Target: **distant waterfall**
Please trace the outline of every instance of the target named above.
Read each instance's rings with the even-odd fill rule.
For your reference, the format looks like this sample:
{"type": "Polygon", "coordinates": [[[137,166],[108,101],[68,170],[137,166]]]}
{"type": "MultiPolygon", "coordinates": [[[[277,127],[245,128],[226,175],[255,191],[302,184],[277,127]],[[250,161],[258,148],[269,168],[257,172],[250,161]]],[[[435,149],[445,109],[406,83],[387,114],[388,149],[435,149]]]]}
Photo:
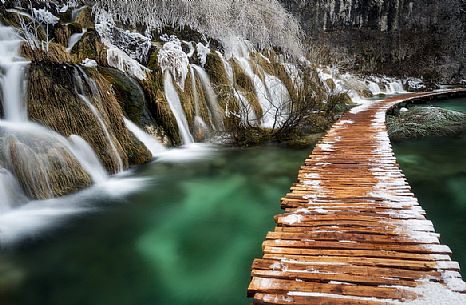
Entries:
{"type": "Polygon", "coordinates": [[[194,142],[193,138],[190,132],[186,117],[183,109],[171,75],[167,70],[164,74],[164,86],[165,96],[172,112],[175,117],[179,130],[181,138],[183,144],[188,144],[194,142]]]}

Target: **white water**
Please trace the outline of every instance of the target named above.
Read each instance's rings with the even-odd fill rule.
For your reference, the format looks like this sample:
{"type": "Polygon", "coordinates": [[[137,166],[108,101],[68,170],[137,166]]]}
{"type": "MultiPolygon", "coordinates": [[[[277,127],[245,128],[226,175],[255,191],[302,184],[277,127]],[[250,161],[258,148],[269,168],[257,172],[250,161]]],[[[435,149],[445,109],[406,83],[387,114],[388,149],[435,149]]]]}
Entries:
{"type": "Polygon", "coordinates": [[[71,52],[72,49],[75,45],[82,37],[87,31],[87,29],[85,28],[83,28],[83,32],[79,33],[72,34],[70,38],[69,39],[68,46],[66,50],[67,52],[71,52]]]}
{"type": "Polygon", "coordinates": [[[12,208],[20,203],[27,202],[27,199],[22,190],[21,187],[15,177],[11,172],[4,168],[0,168],[0,214],[12,208]]]}
{"type": "Polygon", "coordinates": [[[172,112],[176,120],[181,138],[183,144],[185,145],[194,142],[193,138],[190,132],[186,117],[183,109],[171,75],[167,70],[164,74],[164,88],[165,96],[172,112]]]}
{"type": "MultiPolygon", "coordinates": [[[[196,83],[196,80],[194,68],[190,65],[191,83],[194,102],[195,115],[194,116],[194,128],[195,128],[194,132],[196,133],[200,131],[203,132],[208,130],[207,125],[204,121],[200,115],[199,110],[199,96],[196,83]]],[[[213,126],[213,123],[211,119],[211,126],[213,126]]]]}
{"type": "Polygon", "coordinates": [[[102,183],[108,179],[108,175],[102,164],[95,153],[92,148],[84,139],[77,135],[71,135],[68,140],[69,140],[70,146],[76,158],[86,171],[90,174],[92,178],[95,183],[102,183]]]}
{"type": "Polygon", "coordinates": [[[127,118],[123,118],[126,126],[128,130],[132,132],[137,139],[142,142],[151,153],[154,158],[158,156],[161,152],[165,151],[165,147],[160,143],[152,136],[145,132],[135,124],[127,118]]]}
{"type": "MultiPolygon", "coordinates": [[[[217,97],[211,85],[209,77],[203,68],[199,66],[193,64],[192,67],[198,75],[200,79],[206,96],[209,113],[212,121],[214,130],[224,130],[223,120],[222,116],[222,112],[219,106],[218,102],[217,97]]],[[[194,76],[194,73],[191,74],[194,76]]]]}
{"type": "Polygon", "coordinates": [[[2,73],[0,82],[3,89],[3,104],[5,119],[9,121],[22,122],[27,121],[27,107],[25,107],[23,99],[24,82],[23,78],[25,69],[28,63],[17,55],[18,54],[21,42],[16,32],[11,28],[0,25],[0,68],[5,72],[2,73]]]}
{"type": "Polygon", "coordinates": [[[274,128],[279,126],[282,121],[286,119],[287,113],[286,109],[290,101],[290,97],[286,88],[278,78],[267,73],[259,66],[256,68],[261,71],[264,76],[264,81],[253,71],[250,61],[246,58],[242,57],[238,58],[238,62],[245,73],[252,81],[254,85],[256,95],[261,105],[263,115],[261,119],[261,126],[267,128],[274,128]]]}
{"type": "Polygon", "coordinates": [[[77,94],[80,98],[92,112],[97,120],[98,124],[100,125],[103,132],[110,146],[113,158],[116,163],[118,167],[118,172],[122,172],[124,168],[122,160],[114,142],[113,141],[111,136],[107,128],[101,115],[96,108],[86,96],[81,94],[77,94]]]}

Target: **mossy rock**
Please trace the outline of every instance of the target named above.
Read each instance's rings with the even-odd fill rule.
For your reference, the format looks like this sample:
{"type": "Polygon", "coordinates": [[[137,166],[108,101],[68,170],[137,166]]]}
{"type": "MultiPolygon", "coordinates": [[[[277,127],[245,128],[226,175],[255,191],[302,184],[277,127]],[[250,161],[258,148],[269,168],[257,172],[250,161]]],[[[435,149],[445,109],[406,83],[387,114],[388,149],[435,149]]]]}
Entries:
{"type": "Polygon", "coordinates": [[[215,52],[211,52],[207,55],[206,62],[204,67],[211,80],[212,84],[217,86],[222,85],[229,85],[230,83],[225,67],[219,55],[215,52]]]}
{"type": "Polygon", "coordinates": [[[66,50],[64,46],[58,43],[50,42],[48,47],[48,51],[40,49],[32,49],[30,45],[25,42],[22,43],[20,52],[22,56],[35,62],[40,62],[63,63],[69,63],[73,60],[70,54],[66,50]]]}
{"type": "Polygon", "coordinates": [[[150,51],[150,54],[148,58],[147,68],[148,68],[151,70],[155,70],[159,69],[158,62],[158,57],[159,49],[154,48],[154,49],[150,51]]]}
{"type": "Polygon", "coordinates": [[[69,136],[73,134],[79,135],[89,143],[101,160],[106,169],[113,174],[118,170],[118,164],[105,132],[94,114],[84,102],[76,93],[75,80],[76,75],[80,76],[90,101],[98,111],[114,144],[125,169],[131,164],[140,164],[148,161],[152,158],[147,150],[126,128],[123,121],[123,113],[116,99],[110,84],[98,73],[96,69],[92,69],[87,72],[90,78],[94,79],[94,85],[88,83],[84,78],[83,71],[72,65],[66,65],[47,62],[38,62],[32,64],[30,68],[27,100],[29,116],[31,120],[46,126],[65,136],[69,136]]]}
{"type": "Polygon", "coordinates": [[[115,96],[121,107],[126,117],[139,126],[151,125],[155,123],[149,112],[144,92],[138,82],[117,69],[108,67],[99,67],[98,69],[101,74],[110,82],[115,93],[115,96]]]}
{"type": "Polygon", "coordinates": [[[77,15],[75,21],[75,23],[79,24],[82,28],[92,29],[95,28],[94,18],[93,17],[92,12],[92,8],[90,7],[84,7],[77,15]]]}
{"type": "Polygon", "coordinates": [[[55,25],[53,32],[54,37],[55,41],[56,42],[66,47],[68,44],[69,39],[71,35],[71,34],[68,27],[64,25],[60,24],[56,26],[55,25]]]}
{"type": "Polygon", "coordinates": [[[102,66],[107,66],[107,53],[106,48],[100,41],[98,34],[95,31],[91,30],[86,32],[78,42],[74,46],[71,51],[71,53],[74,57],[74,63],[80,63],[87,58],[96,60],[97,63],[102,66]]]}
{"type": "Polygon", "coordinates": [[[35,134],[32,136],[21,131],[9,130],[4,130],[0,128],[0,144],[3,149],[0,153],[0,158],[3,164],[9,171],[13,173],[27,196],[32,199],[45,199],[67,195],[90,186],[93,182],[88,172],[87,174],[79,163],[55,138],[42,134],[35,134]]]}
{"type": "Polygon", "coordinates": [[[82,33],[83,31],[83,26],[80,24],[76,22],[72,22],[67,25],[67,27],[70,33],[70,35],[77,33],[82,33]]]}

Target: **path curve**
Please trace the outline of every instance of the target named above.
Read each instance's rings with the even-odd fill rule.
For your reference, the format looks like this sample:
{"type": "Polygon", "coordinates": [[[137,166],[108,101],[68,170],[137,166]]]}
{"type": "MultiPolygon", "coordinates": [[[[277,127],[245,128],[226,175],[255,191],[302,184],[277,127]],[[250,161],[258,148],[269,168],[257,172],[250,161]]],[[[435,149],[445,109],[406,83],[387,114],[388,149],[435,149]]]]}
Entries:
{"type": "Polygon", "coordinates": [[[263,258],[253,260],[252,277],[247,294],[254,299],[254,304],[350,304],[369,305],[407,302],[422,297],[419,287],[429,283],[447,294],[452,291],[466,293],[466,285],[460,277],[458,263],[451,261],[449,248],[441,244],[432,224],[426,217],[396,161],[390,142],[385,124],[386,111],[399,103],[465,94],[466,90],[459,89],[441,92],[409,94],[390,98],[357,107],[340,119],[317,145],[299,172],[297,183],[293,184],[291,191],[282,200],[282,207],[286,213],[275,216],[276,228],[268,233],[263,245],[263,258]]]}

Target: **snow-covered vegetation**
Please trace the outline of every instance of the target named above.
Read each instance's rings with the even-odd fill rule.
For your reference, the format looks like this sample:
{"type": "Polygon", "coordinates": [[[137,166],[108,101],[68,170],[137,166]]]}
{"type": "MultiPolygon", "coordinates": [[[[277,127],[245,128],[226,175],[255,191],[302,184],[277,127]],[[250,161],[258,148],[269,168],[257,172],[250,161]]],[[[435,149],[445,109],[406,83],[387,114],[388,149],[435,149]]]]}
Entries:
{"type": "Polygon", "coordinates": [[[97,14],[109,12],[120,21],[134,26],[139,25],[145,25],[149,31],[154,30],[161,32],[165,27],[180,28],[188,27],[220,41],[228,48],[232,37],[241,37],[250,41],[259,49],[274,47],[279,48],[291,55],[298,56],[302,55],[301,30],[299,23],[290,13],[285,10],[277,0],[227,0],[223,1],[211,0],[201,0],[197,1],[177,0],[168,1],[164,0],[101,0],[96,2],[94,9],[97,14]]]}

